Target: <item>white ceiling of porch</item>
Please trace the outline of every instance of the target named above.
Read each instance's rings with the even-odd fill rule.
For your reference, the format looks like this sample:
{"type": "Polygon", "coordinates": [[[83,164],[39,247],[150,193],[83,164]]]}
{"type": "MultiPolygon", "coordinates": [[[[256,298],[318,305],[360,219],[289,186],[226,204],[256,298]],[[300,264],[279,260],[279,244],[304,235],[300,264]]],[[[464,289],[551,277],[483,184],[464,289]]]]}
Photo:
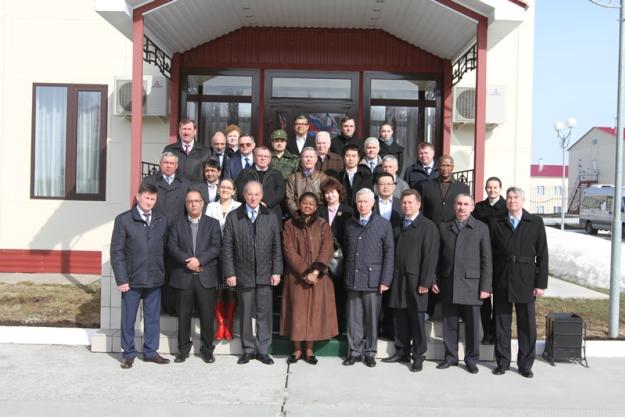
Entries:
{"type": "MultiPolygon", "coordinates": [[[[170,55],[176,52],[183,52],[243,27],[355,28],[362,29],[381,29],[401,39],[442,58],[454,59],[475,42],[476,22],[433,0],[177,0],[145,14],[145,33],[170,55]]],[[[132,10],[148,2],[144,0],[96,0],[96,11],[130,38],[132,10]]],[[[459,0],[455,2],[482,14],[492,21],[496,8],[490,5],[494,0],[459,0]]],[[[522,8],[504,0],[499,0],[498,6],[522,12],[522,8]]]]}

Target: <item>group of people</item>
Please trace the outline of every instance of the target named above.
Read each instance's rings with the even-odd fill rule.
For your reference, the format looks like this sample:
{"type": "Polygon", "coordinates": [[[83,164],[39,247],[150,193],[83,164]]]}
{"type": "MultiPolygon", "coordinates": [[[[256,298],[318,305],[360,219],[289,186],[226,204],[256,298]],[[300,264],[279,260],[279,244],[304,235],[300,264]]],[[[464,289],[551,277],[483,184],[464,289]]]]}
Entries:
{"type": "Polygon", "coordinates": [[[196,141],[196,122],[186,119],[179,122],[179,141],[164,148],[157,173],[144,179],[137,194],[137,205],[116,217],[111,245],[111,260],[116,282],[122,294],[122,368],[132,368],[137,352],[134,342],[134,328],[139,302],[143,298],[144,330],[143,360],[163,364],[170,362],[158,354],[160,308],[178,317],[178,350],[174,362],[185,362],[192,346],[190,334],[192,312],[199,312],[201,356],[206,363],[214,362],[214,340],[232,339],[234,315],[238,313],[242,353],[237,363],[244,364],[254,359],[271,365],[273,287],[281,288],[280,334],[293,340],[293,351],[286,362],[317,364],[313,342],[332,338],[339,333],[339,318],[345,318],[348,350],[345,367],[359,362],[374,367],[379,331],[394,339],[395,352],[382,362],[408,362],[411,372],[421,371],[427,347],[424,322],[441,303],[445,359],[437,367],[443,369],[458,364],[458,324],[461,318],[465,328],[465,365],[469,373],[478,373],[480,327],[486,343],[494,343],[497,366],[492,373],[500,375],[510,368],[512,308],[516,308],[519,345],[517,364],[522,376],[531,377],[535,353],[536,329],[534,301],[547,288],[547,246],[542,219],[523,210],[524,191],[513,186],[501,197],[501,181],[493,176],[486,181],[487,200],[475,204],[467,185],[453,179],[454,161],[449,154],[436,159],[431,143],[419,143],[417,162],[406,169],[402,179],[403,148],[393,137],[393,125],[384,122],[378,138],[356,139],[354,118],[347,116],[340,121],[341,132],[335,139],[323,130],[310,137],[308,118],[299,115],[294,122],[295,136],[289,138],[283,129],[271,133],[271,147],[257,146],[253,137],[233,125],[212,135],[209,147],[196,141]]]}

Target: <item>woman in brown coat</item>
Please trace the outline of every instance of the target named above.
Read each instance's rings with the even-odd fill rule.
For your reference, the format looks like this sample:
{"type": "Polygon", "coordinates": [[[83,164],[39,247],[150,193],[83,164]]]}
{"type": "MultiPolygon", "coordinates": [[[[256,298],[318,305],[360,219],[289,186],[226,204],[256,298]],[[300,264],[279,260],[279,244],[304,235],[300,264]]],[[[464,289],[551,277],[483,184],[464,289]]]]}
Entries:
{"type": "Polygon", "coordinates": [[[301,358],[313,365],[317,363],[313,350],[314,341],[330,339],[338,334],[338,329],[333,282],[327,274],[327,266],[333,255],[333,238],[332,231],[328,223],[316,215],[318,201],[315,194],[306,191],[299,199],[298,210],[292,218],[285,223],[283,234],[283,245],[285,264],[285,274],[281,309],[280,334],[291,338],[294,343],[294,353],[287,359],[287,363],[295,363],[301,358]],[[305,356],[302,352],[302,342],[305,342],[305,356]]]}

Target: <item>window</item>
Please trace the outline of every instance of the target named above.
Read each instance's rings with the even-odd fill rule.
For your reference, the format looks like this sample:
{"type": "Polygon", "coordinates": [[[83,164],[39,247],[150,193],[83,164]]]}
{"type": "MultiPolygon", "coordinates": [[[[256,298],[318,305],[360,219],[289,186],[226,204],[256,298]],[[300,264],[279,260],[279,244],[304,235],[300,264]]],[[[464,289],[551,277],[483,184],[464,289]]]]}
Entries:
{"type": "Polygon", "coordinates": [[[188,117],[196,121],[198,125],[198,139],[201,143],[208,144],[213,133],[217,131],[222,131],[230,124],[238,125],[243,132],[254,135],[255,124],[254,120],[255,116],[253,109],[258,107],[256,101],[257,91],[256,72],[244,70],[217,70],[213,73],[191,74],[183,77],[182,96],[182,118],[188,117]]]}
{"type": "Polygon", "coordinates": [[[544,214],[544,207],[543,205],[539,205],[538,207],[537,205],[537,209],[536,213],[539,214],[544,214]]]}
{"type": "Polygon", "coordinates": [[[38,198],[105,201],[107,103],[108,89],[107,85],[33,84],[33,91],[31,177],[31,198],[38,198]]]}
{"type": "Polygon", "coordinates": [[[402,166],[406,167],[416,162],[417,146],[419,142],[430,142],[437,148],[440,143],[442,134],[441,125],[441,107],[440,90],[441,82],[436,76],[424,74],[397,74],[378,72],[366,72],[364,82],[364,93],[365,105],[370,105],[368,114],[365,114],[365,122],[367,127],[363,136],[369,136],[378,137],[380,125],[385,122],[390,122],[394,127],[394,139],[404,147],[404,160],[399,162],[402,166]]]}
{"type": "Polygon", "coordinates": [[[557,196],[561,196],[562,194],[562,186],[554,186],[554,194],[557,196]]]}
{"type": "Polygon", "coordinates": [[[536,187],[536,194],[539,195],[544,195],[545,193],[545,187],[542,185],[540,185],[536,187]]]}
{"type": "Polygon", "coordinates": [[[562,211],[562,207],[560,206],[554,206],[554,213],[560,214],[562,211]]]}

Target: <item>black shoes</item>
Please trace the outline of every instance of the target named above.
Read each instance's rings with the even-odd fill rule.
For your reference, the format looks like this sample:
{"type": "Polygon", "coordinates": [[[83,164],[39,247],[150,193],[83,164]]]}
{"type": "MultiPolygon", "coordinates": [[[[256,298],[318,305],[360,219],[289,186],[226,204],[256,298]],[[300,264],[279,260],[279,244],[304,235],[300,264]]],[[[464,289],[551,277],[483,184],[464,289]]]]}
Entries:
{"type": "Polygon", "coordinates": [[[479,370],[477,366],[478,365],[472,364],[467,364],[466,367],[468,372],[472,374],[476,374],[480,371],[479,370]]]}
{"type": "Polygon", "coordinates": [[[452,366],[457,366],[457,363],[450,362],[444,361],[445,362],[441,362],[438,366],[437,364],[437,369],[446,369],[452,366]]]}
{"type": "Polygon", "coordinates": [[[376,366],[376,362],[373,356],[366,356],[363,358],[363,362],[365,365],[366,366],[371,368],[376,366]]]}
{"type": "Polygon", "coordinates": [[[155,356],[147,358],[144,355],[143,360],[145,362],[152,362],[157,364],[162,365],[170,363],[170,360],[162,357],[157,353],[155,356]]]}
{"type": "Polygon", "coordinates": [[[528,378],[533,378],[533,372],[530,370],[519,370],[519,372],[523,377],[528,378]]]}
{"type": "Polygon", "coordinates": [[[307,363],[311,365],[315,365],[318,363],[318,359],[313,355],[311,356],[307,356],[303,357],[303,360],[307,363]]]}
{"type": "Polygon", "coordinates": [[[256,359],[266,365],[273,365],[274,363],[273,359],[267,354],[258,354],[256,357],[256,359]]]}
{"type": "Polygon", "coordinates": [[[506,367],[499,365],[497,367],[493,369],[492,373],[495,375],[501,375],[505,374],[506,371],[509,370],[509,367],[506,367]]]}
{"type": "Polygon", "coordinates": [[[121,368],[124,369],[128,369],[132,368],[134,361],[134,357],[132,358],[127,358],[123,359],[120,365],[121,368]]]}
{"type": "Polygon", "coordinates": [[[213,363],[215,362],[215,358],[212,352],[205,352],[201,353],[202,360],[206,363],[213,363]]]}
{"type": "Polygon", "coordinates": [[[361,357],[359,356],[354,356],[350,355],[346,357],[342,364],[345,366],[351,366],[355,364],[356,362],[360,362],[361,361],[361,357]]]}
{"type": "Polygon", "coordinates": [[[287,359],[287,364],[293,364],[297,363],[301,358],[302,360],[302,356],[297,356],[293,354],[291,354],[287,359]]]}
{"type": "Polygon", "coordinates": [[[423,361],[421,360],[417,361],[413,361],[410,367],[410,371],[413,372],[418,372],[422,371],[423,367],[423,361]]]}
{"type": "Polygon", "coordinates": [[[381,361],[385,363],[410,363],[410,357],[406,355],[403,355],[396,353],[391,356],[386,358],[383,358],[381,361]]]}
{"type": "Polygon", "coordinates": [[[237,362],[239,364],[245,364],[249,363],[250,360],[255,358],[255,355],[254,355],[250,353],[243,353],[239,358],[237,362]]]}
{"type": "Polygon", "coordinates": [[[184,363],[189,356],[188,352],[187,354],[181,354],[179,353],[175,356],[174,361],[176,363],[184,363]]]}

